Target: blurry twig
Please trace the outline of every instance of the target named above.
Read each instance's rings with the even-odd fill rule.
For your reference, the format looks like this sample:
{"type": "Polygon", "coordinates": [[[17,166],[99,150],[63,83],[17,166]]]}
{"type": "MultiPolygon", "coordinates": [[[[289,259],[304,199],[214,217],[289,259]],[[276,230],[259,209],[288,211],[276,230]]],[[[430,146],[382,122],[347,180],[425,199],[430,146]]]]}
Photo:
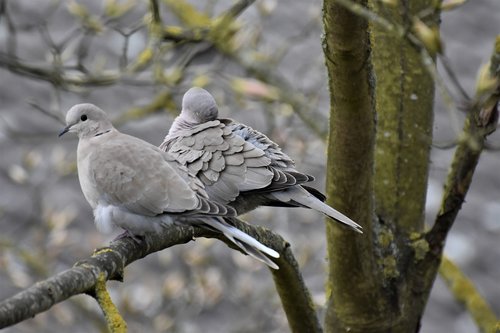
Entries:
{"type": "Polygon", "coordinates": [[[248,61],[234,53],[231,57],[251,75],[257,78],[263,82],[271,85],[275,87],[279,90],[279,98],[280,102],[289,104],[292,108],[294,112],[313,133],[323,140],[326,140],[327,132],[326,124],[328,123],[327,119],[321,114],[312,110],[309,106],[306,96],[292,88],[285,78],[283,78],[277,74],[265,65],[251,62],[248,61]]]}
{"type": "Polygon", "coordinates": [[[486,142],[485,145],[484,149],[488,151],[500,151],[500,144],[494,144],[486,142]]]}
{"type": "MultiPolygon", "coordinates": [[[[178,84],[182,78],[182,73],[195,57],[213,48],[234,60],[250,74],[262,81],[278,88],[283,102],[289,104],[303,122],[322,138],[326,137],[325,119],[318,113],[311,114],[307,97],[293,90],[284,78],[270,75],[269,66],[253,64],[246,60],[231,46],[233,38],[239,27],[232,23],[243,11],[253,4],[255,0],[239,0],[221,14],[212,19],[197,11],[186,2],[182,3],[167,1],[168,5],[178,10],[177,14],[186,22],[188,29],[162,26],[158,1],[151,0],[150,7],[152,21],[149,25],[148,41],[145,49],[131,62],[127,57],[129,37],[144,26],[143,21],[126,31],[115,28],[124,38],[118,68],[104,71],[92,71],[86,67],[85,62],[91,42],[95,35],[95,30],[82,27],[72,30],[58,45],[53,41],[46,28],[42,29],[42,35],[53,55],[53,63],[47,66],[26,62],[9,53],[0,52],[0,68],[4,68],[16,74],[30,78],[49,82],[55,87],[69,91],[79,91],[83,88],[109,86],[121,83],[140,86],[161,84],[166,85],[178,84]],[[188,47],[176,66],[169,76],[161,69],[164,65],[161,61],[162,51],[157,34],[161,30],[161,38],[185,42],[197,42],[193,47],[188,47]],[[61,56],[69,41],[81,37],[78,45],[76,66],[69,67],[63,65],[61,56]],[[152,80],[133,78],[152,64],[157,64],[151,70],[152,80]],[[191,11],[196,11],[203,19],[197,22],[180,10],[186,6],[191,11]]],[[[4,17],[8,17],[6,2],[1,2],[4,17]]],[[[15,42],[15,27],[12,23],[12,36],[15,42]]],[[[82,14],[84,21],[91,18],[82,14]]],[[[6,50],[15,50],[12,46],[6,50]]],[[[76,8],[81,10],[85,12],[85,8],[76,8]]]]}
{"type": "Polygon", "coordinates": [[[442,0],[441,3],[441,8],[443,11],[447,10],[451,10],[463,5],[469,1],[467,0],[442,0]]]}
{"type": "Polygon", "coordinates": [[[119,62],[119,66],[121,70],[125,69],[128,65],[128,55],[130,36],[131,36],[138,31],[144,27],[144,23],[142,21],[137,24],[134,25],[126,31],[124,31],[121,29],[117,28],[113,28],[113,29],[124,37],[124,42],[122,48],[121,56],[119,62]]]}
{"type": "Polygon", "coordinates": [[[469,102],[470,98],[465,90],[462,86],[457,77],[455,73],[451,67],[450,63],[448,59],[445,55],[440,56],[441,61],[441,65],[442,64],[445,71],[448,76],[453,83],[453,84],[460,94],[462,99],[469,102]]]}
{"type": "MultiPolygon", "coordinates": [[[[178,15],[180,19],[188,25],[189,29],[175,29],[168,27],[164,29],[163,39],[169,41],[197,42],[195,43],[206,42],[210,43],[231,59],[235,61],[246,70],[246,72],[263,82],[276,87],[280,92],[279,97],[280,101],[289,104],[301,120],[316,134],[325,141],[327,133],[325,124],[327,123],[323,116],[316,112],[312,112],[307,102],[307,97],[291,88],[288,82],[283,78],[277,75],[270,69],[270,65],[259,64],[259,65],[244,59],[237,52],[226,46],[222,47],[221,41],[225,46],[228,42],[228,38],[221,38],[220,34],[227,35],[231,29],[228,25],[249,6],[255,1],[251,0],[240,0],[218,17],[214,19],[211,25],[208,22],[209,18],[202,13],[197,12],[193,7],[183,2],[182,5],[177,3],[174,5],[172,1],[168,1],[168,3],[178,15]],[[190,17],[186,17],[186,12],[191,12],[194,11],[203,18],[194,22],[190,17]],[[188,6],[187,10],[184,6],[188,6]]],[[[189,57],[191,61],[199,52],[196,52],[189,57]]],[[[200,52],[206,51],[204,47],[200,52]]],[[[296,37],[300,38],[301,34],[296,37]]],[[[206,47],[210,48],[210,44],[206,47]]]]}
{"type": "Polygon", "coordinates": [[[450,140],[452,141],[434,142],[433,141],[432,146],[439,149],[446,150],[454,148],[459,144],[458,140],[450,140]]]}
{"type": "Polygon", "coordinates": [[[34,100],[29,100],[28,103],[29,105],[39,111],[43,114],[51,118],[64,125],[65,123],[64,119],[48,110],[42,107],[34,100]]]}
{"type": "Polygon", "coordinates": [[[448,257],[443,255],[441,264],[439,270],[441,276],[458,302],[463,304],[479,328],[479,331],[487,333],[496,333],[500,328],[500,321],[482,296],[471,281],[465,276],[458,266],[455,265],[448,257]]]}
{"type": "Polygon", "coordinates": [[[15,56],[17,48],[17,33],[16,28],[11,18],[9,13],[7,4],[7,0],[0,0],[0,18],[4,18],[2,19],[5,20],[8,33],[6,49],[8,54],[11,56],[15,56]]]}
{"type": "Polygon", "coordinates": [[[110,296],[106,288],[106,279],[104,273],[100,273],[97,279],[92,295],[98,303],[105,317],[108,327],[109,331],[112,333],[127,333],[127,325],[120,314],[118,310],[112,301],[110,296]]]}
{"type": "Polygon", "coordinates": [[[158,0],[150,0],[150,11],[152,15],[153,22],[155,22],[155,24],[161,24],[161,19],[159,7],[158,0]]]}
{"type": "Polygon", "coordinates": [[[230,20],[234,19],[240,15],[245,10],[252,5],[255,1],[256,0],[240,0],[236,2],[233,5],[225,11],[219,16],[222,20],[226,19],[230,19],[230,20]]]}
{"type": "Polygon", "coordinates": [[[98,73],[86,74],[68,73],[62,72],[57,69],[51,67],[47,67],[29,64],[12,57],[6,53],[0,52],[0,68],[5,68],[16,74],[29,77],[33,79],[47,81],[57,85],[66,90],[72,90],[72,86],[86,87],[107,86],[117,83],[122,79],[122,73],[118,71],[109,71],[98,73]]]}
{"type": "Polygon", "coordinates": [[[216,47],[223,52],[227,52],[231,37],[235,34],[233,22],[246,9],[256,1],[254,0],[242,0],[238,1],[216,18],[211,19],[204,13],[198,11],[188,3],[184,1],[177,1],[165,0],[174,14],[188,27],[186,28],[167,26],[163,28],[163,39],[167,41],[182,42],[192,42],[197,43],[206,41],[211,43],[216,47]]]}
{"type": "Polygon", "coordinates": [[[119,125],[128,121],[132,119],[137,119],[141,118],[146,115],[156,112],[162,109],[165,109],[174,116],[179,115],[175,113],[177,107],[173,99],[173,95],[171,89],[166,89],[158,93],[152,101],[146,105],[139,107],[135,107],[131,108],[127,111],[119,116],[114,122],[119,125]]]}

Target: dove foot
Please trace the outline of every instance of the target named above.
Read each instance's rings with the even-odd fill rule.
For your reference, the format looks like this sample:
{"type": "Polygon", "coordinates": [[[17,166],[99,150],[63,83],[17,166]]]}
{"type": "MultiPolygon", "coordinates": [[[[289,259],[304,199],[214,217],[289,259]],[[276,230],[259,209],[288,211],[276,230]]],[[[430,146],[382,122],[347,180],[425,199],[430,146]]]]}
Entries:
{"type": "Polygon", "coordinates": [[[126,230],[124,232],[120,234],[115,238],[112,240],[115,241],[125,238],[131,238],[134,242],[138,244],[143,240],[144,240],[145,236],[141,236],[132,234],[130,231],[126,230]]]}

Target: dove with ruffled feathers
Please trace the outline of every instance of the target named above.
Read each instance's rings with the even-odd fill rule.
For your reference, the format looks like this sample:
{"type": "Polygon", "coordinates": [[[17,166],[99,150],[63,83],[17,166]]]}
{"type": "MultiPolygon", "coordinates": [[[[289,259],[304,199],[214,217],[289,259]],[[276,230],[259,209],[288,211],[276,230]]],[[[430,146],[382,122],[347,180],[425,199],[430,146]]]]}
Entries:
{"type": "Polygon", "coordinates": [[[306,207],[320,212],[362,234],[362,227],[351,219],[323,202],[327,199],[322,193],[306,184],[314,180],[314,178],[297,170],[292,159],[282,151],[280,147],[266,136],[250,127],[230,119],[218,119],[218,107],[212,95],[202,88],[195,87],[188,90],[183,97],[181,113],[174,121],[160,148],[170,153],[179,164],[186,167],[202,181],[211,200],[234,207],[240,215],[261,206],[306,207]]]}

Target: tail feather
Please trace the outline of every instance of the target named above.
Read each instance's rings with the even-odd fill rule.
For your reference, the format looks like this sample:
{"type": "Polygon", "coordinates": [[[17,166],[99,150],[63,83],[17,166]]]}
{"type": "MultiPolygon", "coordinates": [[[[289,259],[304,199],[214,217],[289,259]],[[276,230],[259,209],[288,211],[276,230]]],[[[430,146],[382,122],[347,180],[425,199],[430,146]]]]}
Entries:
{"type": "Polygon", "coordinates": [[[279,258],[280,257],[279,253],[261,243],[254,238],[226,222],[221,218],[207,218],[202,221],[215,229],[221,232],[232,242],[249,255],[274,269],[278,269],[278,266],[265,255],[275,258],[279,258]]]}
{"type": "Polygon", "coordinates": [[[237,239],[234,238],[230,240],[237,245],[239,247],[246,253],[252,257],[264,263],[270,267],[277,270],[279,269],[279,266],[271,260],[264,254],[260,251],[253,247],[243,242],[241,242],[237,239]]]}
{"type": "Polygon", "coordinates": [[[326,196],[318,190],[312,187],[304,185],[301,185],[305,190],[321,201],[324,202],[326,201],[326,196]]]}
{"type": "Polygon", "coordinates": [[[295,202],[303,206],[319,211],[335,220],[348,226],[360,233],[362,233],[362,227],[351,219],[328,205],[324,203],[317,198],[306,190],[300,186],[295,186],[295,187],[285,190],[272,193],[272,196],[281,201],[286,202],[295,202]]]}

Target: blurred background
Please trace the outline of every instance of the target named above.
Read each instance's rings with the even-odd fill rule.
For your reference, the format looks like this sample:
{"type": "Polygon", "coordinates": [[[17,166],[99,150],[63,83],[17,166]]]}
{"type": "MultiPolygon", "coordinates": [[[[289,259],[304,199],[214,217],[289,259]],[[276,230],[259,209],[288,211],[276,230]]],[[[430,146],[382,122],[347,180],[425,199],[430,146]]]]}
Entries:
{"type": "MultiPolygon", "coordinates": [[[[161,22],[172,27],[169,39],[162,42],[148,31],[149,1],[54,1],[2,0],[0,6],[0,225],[0,300],[69,267],[116,236],[99,234],[93,224],[92,212],[81,192],[76,173],[76,137],[68,136],[57,139],[66,111],[74,104],[88,102],[98,105],[110,114],[119,130],[159,146],[179,109],[183,93],[192,85],[202,85],[216,97],[221,116],[237,119],[265,133],[295,159],[298,169],[316,177],[315,187],[323,190],[325,178],[325,137],[329,108],[326,74],[321,46],[321,1],[277,0],[258,0],[241,13],[222,38],[203,37],[202,26],[211,19],[225,14],[236,3],[226,0],[190,1],[160,1],[161,22]]],[[[198,239],[194,242],[168,249],[126,267],[124,283],[108,282],[111,295],[132,332],[289,332],[271,276],[265,266],[211,239],[198,239]]],[[[497,263],[500,253],[500,179],[498,175],[500,134],[493,134],[489,140],[493,149],[483,154],[465,204],[448,239],[445,252],[474,282],[496,313],[500,313],[500,267],[497,263]]],[[[500,2],[496,0],[475,0],[442,15],[442,37],[449,62],[462,85],[473,94],[477,69],[490,57],[495,37],[500,31],[500,2]]],[[[325,300],[326,257],[323,218],[320,214],[303,209],[261,208],[245,216],[245,220],[272,228],[290,242],[321,317],[325,300]]],[[[92,332],[107,331],[96,301],[80,294],[33,318],[3,331],[11,333],[32,332],[92,332]]],[[[444,102],[442,89],[438,88],[436,95],[434,143],[451,149],[433,148],[428,192],[427,221],[432,223],[440,203],[442,188],[464,117],[444,102]]],[[[456,301],[438,277],[422,322],[422,332],[473,332],[478,330],[468,315],[456,301]]]]}

